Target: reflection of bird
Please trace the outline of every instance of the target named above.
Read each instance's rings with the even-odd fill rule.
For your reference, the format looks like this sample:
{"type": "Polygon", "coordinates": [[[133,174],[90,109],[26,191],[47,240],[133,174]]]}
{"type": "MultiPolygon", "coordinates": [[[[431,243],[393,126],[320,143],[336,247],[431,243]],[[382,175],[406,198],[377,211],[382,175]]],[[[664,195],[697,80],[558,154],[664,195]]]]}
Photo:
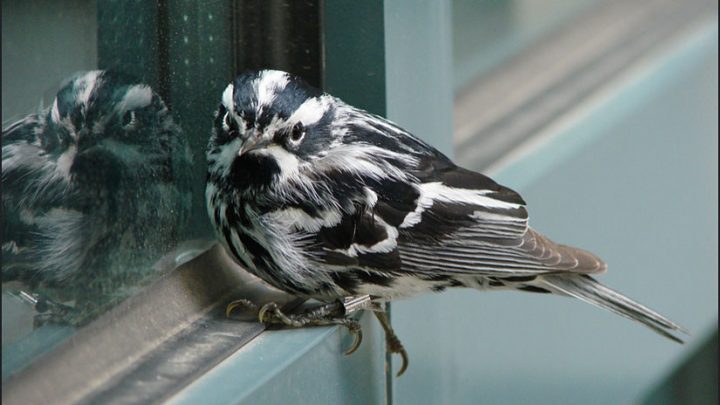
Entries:
{"type": "MultiPolygon", "coordinates": [[[[457,286],[486,289],[512,289],[572,296],[640,322],[674,340],[678,326],[662,316],[598,283],[590,274],[604,273],[606,266],[599,258],[585,251],[555,243],[528,227],[528,217],[524,201],[518,194],[483,175],[458,167],[441,153],[385,119],[354,108],[282,71],[246,72],[229,85],[223,95],[208,148],[209,173],[206,194],[210,216],[221,242],[236,261],[274,286],[297,295],[328,301],[343,297],[367,295],[379,302],[457,286]]],[[[270,306],[271,318],[287,323],[276,308],[270,306]]]]}
{"type": "Polygon", "coordinates": [[[29,116],[3,129],[2,165],[3,207],[3,282],[18,280],[33,289],[55,290],[63,299],[96,306],[103,300],[121,296],[147,275],[153,260],[173,246],[189,213],[190,195],[187,180],[191,158],[179,131],[162,99],[148,86],[114,71],[90,71],[76,76],[60,89],[50,108],[29,116]]]}

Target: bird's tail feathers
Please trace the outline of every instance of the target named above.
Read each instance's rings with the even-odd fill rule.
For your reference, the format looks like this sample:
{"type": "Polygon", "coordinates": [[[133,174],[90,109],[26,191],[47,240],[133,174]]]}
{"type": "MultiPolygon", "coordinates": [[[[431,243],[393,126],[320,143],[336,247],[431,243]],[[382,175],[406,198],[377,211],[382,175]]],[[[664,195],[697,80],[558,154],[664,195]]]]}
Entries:
{"type": "Polygon", "coordinates": [[[679,343],[685,342],[676,336],[677,332],[689,334],[687,330],[647,307],[624,296],[600,283],[588,275],[572,274],[561,274],[557,275],[547,275],[537,280],[545,287],[556,293],[573,297],[643,324],[661,335],[679,343]]]}

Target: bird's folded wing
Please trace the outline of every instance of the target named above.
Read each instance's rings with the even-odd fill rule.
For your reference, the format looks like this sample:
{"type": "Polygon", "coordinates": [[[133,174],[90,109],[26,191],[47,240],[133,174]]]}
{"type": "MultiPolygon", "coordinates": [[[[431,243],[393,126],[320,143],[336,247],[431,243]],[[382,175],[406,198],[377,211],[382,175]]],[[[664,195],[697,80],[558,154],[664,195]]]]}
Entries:
{"type": "Polygon", "coordinates": [[[598,273],[606,271],[605,264],[595,256],[583,250],[556,244],[530,228],[522,238],[516,240],[483,238],[483,240],[474,240],[470,237],[464,241],[450,241],[433,245],[420,243],[411,240],[406,242],[401,236],[399,250],[404,270],[421,273],[427,272],[445,274],[496,276],[516,276],[563,272],[584,273],[598,273]]]}
{"type": "Polygon", "coordinates": [[[404,271],[454,274],[512,276],[554,272],[598,273],[605,270],[605,264],[595,256],[583,250],[557,244],[528,227],[528,216],[523,199],[514,191],[498,184],[484,175],[457,167],[451,164],[438,167],[435,159],[428,169],[418,174],[421,182],[417,186],[419,194],[414,212],[408,215],[404,223],[399,225],[398,247],[404,271]]]}
{"type": "Polygon", "coordinates": [[[397,271],[402,267],[397,247],[398,229],[388,224],[379,216],[370,211],[358,211],[352,214],[344,214],[339,223],[331,227],[323,227],[315,233],[310,234],[304,250],[310,254],[314,259],[328,266],[343,268],[360,268],[385,272],[392,272],[397,271]]]}
{"type": "Polygon", "coordinates": [[[605,265],[593,255],[582,250],[557,244],[529,228],[525,203],[517,193],[496,183],[483,175],[449,165],[442,168],[435,167],[417,176],[420,181],[412,183],[389,179],[373,180],[367,179],[363,182],[372,192],[358,190],[344,197],[357,202],[354,211],[342,213],[339,221],[309,233],[303,238],[304,250],[319,263],[339,268],[360,268],[370,272],[447,274],[486,276],[507,276],[562,272],[595,273],[604,271],[605,265]],[[364,199],[369,194],[374,195],[371,200],[364,199]]]}

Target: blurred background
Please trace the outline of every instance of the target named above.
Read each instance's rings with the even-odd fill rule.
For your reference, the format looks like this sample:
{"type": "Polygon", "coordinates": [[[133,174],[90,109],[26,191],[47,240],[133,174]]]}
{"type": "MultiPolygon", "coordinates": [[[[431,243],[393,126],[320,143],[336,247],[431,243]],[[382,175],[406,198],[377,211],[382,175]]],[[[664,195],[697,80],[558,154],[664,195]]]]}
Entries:
{"type": "MultiPolygon", "coordinates": [[[[29,114],[46,112],[64,81],[81,70],[111,69],[129,74],[151,87],[167,105],[194,159],[187,175],[193,201],[177,240],[154,252],[148,278],[83,323],[37,321],[44,292],[5,277],[7,233],[14,230],[3,213],[2,380],[4,403],[33,403],[54,398],[60,402],[126,400],[134,402],[217,403],[531,403],[536,404],[717,403],[718,227],[718,43],[717,2],[708,0],[574,0],[307,1],[65,0],[2,1],[2,130],[29,114]],[[574,300],[529,294],[459,290],[392,303],[392,320],[410,355],[410,369],[398,380],[386,366],[381,331],[365,317],[366,341],[351,361],[340,354],[347,343],[345,332],[332,327],[297,331],[263,331],[261,326],[227,324],[208,308],[221,304],[233,288],[208,249],[213,240],[204,207],[205,149],[212,117],[223,88],[234,76],[248,68],[278,68],[294,73],[350,103],[387,117],[436,146],[466,168],[483,172],[521,193],[528,204],[532,226],[558,242],[590,249],[610,264],[601,281],[684,325],[692,333],[684,346],[663,339],[639,325],[574,300]],[[204,349],[178,363],[179,353],[204,336],[204,349]],[[114,350],[104,350],[96,341],[105,329],[114,350]],[[153,299],[168,303],[165,312],[153,299]]],[[[132,262],[127,251],[116,265],[132,262]]],[[[78,298],[60,303],[74,307],[78,298]]]]}

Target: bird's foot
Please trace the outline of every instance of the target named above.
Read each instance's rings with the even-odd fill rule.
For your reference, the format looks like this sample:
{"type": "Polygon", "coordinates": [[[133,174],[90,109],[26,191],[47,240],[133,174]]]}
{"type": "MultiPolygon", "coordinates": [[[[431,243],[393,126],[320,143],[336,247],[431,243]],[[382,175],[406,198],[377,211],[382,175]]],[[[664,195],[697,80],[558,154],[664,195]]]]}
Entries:
{"type": "Polygon", "coordinates": [[[351,301],[347,305],[339,300],[308,309],[298,314],[285,314],[277,303],[271,302],[259,307],[254,303],[246,299],[240,299],[229,303],[226,309],[226,317],[230,315],[236,308],[244,308],[248,310],[257,311],[257,319],[264,324],[273,325],[283,325],[296,328],[311,326],[343,325],[354,337],[353,345],[344,353],[348,355],[354,353],[359,347],[362,341],[362,330],[358,321],[347,316],[359,309],[359,302],[351,301]]]}
{"type": "Polygon", "coordinates": [[[346,297],[343,301],[337,300],[333,302],[308,309],[299,314],[285,314],[276,302],[271,302],[259,307],[254,303],[246,299],[235,300],[226,306],[226,316],[229,317],[236,308],[244,308],[257,314],[257,319],[261,322],[267,324],[275,324],[298,328],[308,326],[341,325],[347,327],[349,331],[355,338],[352,345],[344,354],[349,355],[353,353],[359,348],[362,341],[362,331],[359,322],[347,316],[362,309],[371,309],[379,321],[385,332],[387,351],[393,354],[399,354],[402,359],[402,364],[397,374],[398,378],[408,369],[409,359],[407,352],[391,326],[388,316],[377,303],[373,302],[368,295],[346,297]]]}
{"type": "Polygon", "coordinates": [[[395,333],[385,312],[376,310],[375,309],[374,313],[385,331],[387,350],[390,353],[395,353],[400,355],[402,359],[402,365],[396,375],[398,377],[402,375],[406,370],[409,364],[409,358],[407,353],[401,342],[395,333]]]}

